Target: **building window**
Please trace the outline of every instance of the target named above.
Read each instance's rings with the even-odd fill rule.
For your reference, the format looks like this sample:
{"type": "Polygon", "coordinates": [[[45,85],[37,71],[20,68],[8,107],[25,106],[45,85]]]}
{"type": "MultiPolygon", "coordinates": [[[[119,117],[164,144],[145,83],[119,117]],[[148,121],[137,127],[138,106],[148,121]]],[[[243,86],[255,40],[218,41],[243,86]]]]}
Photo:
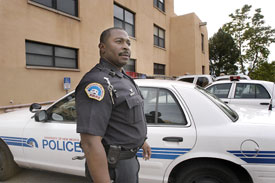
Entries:
{"type": "Polygon", "coordinates": [[[165,12],[165,0],[154,0],[154,7],[155,7],[164,12],[165,12]]]}
{"type": "Polygon", "coordinates": [[[165,48],[165,30],[162,29],[157,26],[154,25],[154,45],[164,48],[165,48]]]}
{"type": "Polygon", "coordinates": [[[154,74],[161,75],[165,75],[165,65],[164,64],[160,64],[154,63],[154,74]]]}
{"type": "Polygon", "coordinates": [[[118,27],[122,28],[127,32],[129,36],[135,37],[135,24],[134,20],[135,16],[134,13],[131,12],[115,4],[114,5],[114,27],[118,27]]]}
{"type": "Polygon", "coordinates": [[[74,16],[78,17],[78,0],[30,0],[32,1],[48,7],[51,8],[55,9],[68,14],[74,16]]]}
{"type": "Polygon", "coordinates": [[[136,62],[135,59],[130,59],[127,64],[127,65],[124,66],[124,70],[127,72],[136,72],[136,67],[135,66],[136,62]]]}
{"type": "Polygon", "coordinates": [[[204,47],[204,36],[205,35],[201,34],[201,46],[203,54],[205,50],[204,47]]]}
{"type": "Polygon", "coordinates": [[[202,66],[202,74],[205,74],[205,66],[202,66]]]}
{"type": "Polygon", "coordinates": [[[52,45],[39,43],[30,41],[26,41],[26,65],[29,66],[37,66],[48,67],[65,68],[76,69],[78,68],[77,59],[77,49],[75,49],[63,47],[52,45]]]}

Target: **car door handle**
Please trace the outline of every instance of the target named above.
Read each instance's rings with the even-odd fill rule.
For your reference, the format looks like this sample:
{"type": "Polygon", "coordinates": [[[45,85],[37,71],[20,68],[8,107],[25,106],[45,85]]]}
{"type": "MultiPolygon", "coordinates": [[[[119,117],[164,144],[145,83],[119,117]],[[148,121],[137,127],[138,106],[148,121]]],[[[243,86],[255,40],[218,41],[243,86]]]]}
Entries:
{"type": "Polygon", "coordinates": [[[260,105],[269,105],[269,103],[260,103],[260,105]]]}
{"type": "Polygon", "coordinates": [[[223,102],[226,104],[228,104],[228,102],[226,101],[223,102]]]}
{"type": "Polygon", "coordinates": [[[183,140],[183,138],[181,137],[165,137],[161,140],[165,141],[174,142],[182,142],[183,140]]]}

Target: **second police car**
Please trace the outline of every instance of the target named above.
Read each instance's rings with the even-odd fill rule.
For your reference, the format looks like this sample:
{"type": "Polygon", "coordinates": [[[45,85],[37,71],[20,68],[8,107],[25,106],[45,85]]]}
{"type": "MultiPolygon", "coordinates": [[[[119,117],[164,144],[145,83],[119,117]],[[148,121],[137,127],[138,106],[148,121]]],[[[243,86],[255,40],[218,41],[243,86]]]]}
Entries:
{"type": "MultiPolygon", "coordinates": [[[[214,96],[210,94],[205,90],[184,82],[161,80],[136,80],[144,97],[144,109],[148,126],[148,142],[153,150],[151,160],[145,161],[141,158],[142,150],[138,152],[141,167],[139,177],[141,183],[242,183],[275,183],[275,111],[263,110],[260,116],[247,109],[241,109],[238,114],[214,96]]],[[[56,102],[47,109],[37,111],[35,115],[26,110],[20,110],[0,115],[0,180],[9,179],[20,167],[33,168],[84,176],[84,160],[75,160],[71,158],[84,155],[79,143],[80,138],[76,131],[76,118],[74,93],[73,91],[56,102]]],[[[32,111],[39,108],[39,105],[35,104],[30,107],[32,111]]]]}
{"type": "Polygon", "coordinates": [[[231,77],[230,80],[218,81],[217,81],[206,87],[206,90],[213,94],[214,94],[226,103],[230,104],[239,105],[247,105],[254,106],[258,108],[268,109],[270,107],[269,106],[274,108],[275,106],[275,99],[274,101],[275,93],[275,85],[273,82],[258,80],[241,80],[239,75],[234,77],[231,77]]]}

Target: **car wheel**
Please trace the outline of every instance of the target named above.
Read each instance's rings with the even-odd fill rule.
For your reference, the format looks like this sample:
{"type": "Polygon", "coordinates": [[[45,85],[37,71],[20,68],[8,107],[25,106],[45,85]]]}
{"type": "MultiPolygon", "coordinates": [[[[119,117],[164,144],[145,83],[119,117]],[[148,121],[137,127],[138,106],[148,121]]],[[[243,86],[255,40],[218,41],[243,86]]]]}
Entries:
{"type": "Polygon", "coordinates": [[[176,183],[240,183],[240,182],[236,175],[228,168],[222,165],[215,163],[213,164],[210,162],[206,163],[202,163],[204,164],[199,163],[195,164],[191,164],[183,167],[183,168],[176,178],[176,183]]]}
{"type": "Polygon", "coordinates": [[[0,181],[6,180],[7,179],[11,177],[17,173],[20,169],[16,163],[14,162],[13,157],[10,151],[7,146],[0,141],[0,181]]]}

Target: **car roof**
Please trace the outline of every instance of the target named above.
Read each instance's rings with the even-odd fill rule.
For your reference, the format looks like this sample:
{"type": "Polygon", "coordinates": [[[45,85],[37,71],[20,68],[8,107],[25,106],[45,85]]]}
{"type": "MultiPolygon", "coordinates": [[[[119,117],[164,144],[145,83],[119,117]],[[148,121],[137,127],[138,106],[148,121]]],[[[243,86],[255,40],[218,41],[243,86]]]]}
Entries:
{"type": "Polygon", "coordinates": [[[150,87],[155,87],[168,88],[173,86],[174,85],[175,85],[187,88],[195,88],[196,86],[194,84],[185,82],[177,81],[173,80],[169,80],[153,79],[135,79],[135,83],[136,81],[137,85],[147,87],[148,85],[148,87],[152,86],[150,87]]]}
{"type": "Polygon", "coordinates": [[[213,77],[210,75],[184,75],[182,76],[178,76],[177,79],[185,78],[194,77],[213,77]]]}
{"type": "Polygon", "coordinates": [[[227,80],[223,80],[221,81],[214,81],[216,82],[212,83],[213,86],[213,84],[226,83],[238,82],[239,83],[250,83],[263,84],[264,83],[273,84],[273,83],[269,81],[257,80],[236,80],[238,81],[234,80],[235,81],[227,80]]]}
{"type": "Polygon", "coordinates": [[[246,80],[250,80],[250,77],[245,75],[225,75],[223,76],[219,76],[215,78],[216,80],[217,81],[226,79],[230,79],[231,76],[237,76],[242,77],[239,79],[244,80],[242,79],[246,80]]]}

